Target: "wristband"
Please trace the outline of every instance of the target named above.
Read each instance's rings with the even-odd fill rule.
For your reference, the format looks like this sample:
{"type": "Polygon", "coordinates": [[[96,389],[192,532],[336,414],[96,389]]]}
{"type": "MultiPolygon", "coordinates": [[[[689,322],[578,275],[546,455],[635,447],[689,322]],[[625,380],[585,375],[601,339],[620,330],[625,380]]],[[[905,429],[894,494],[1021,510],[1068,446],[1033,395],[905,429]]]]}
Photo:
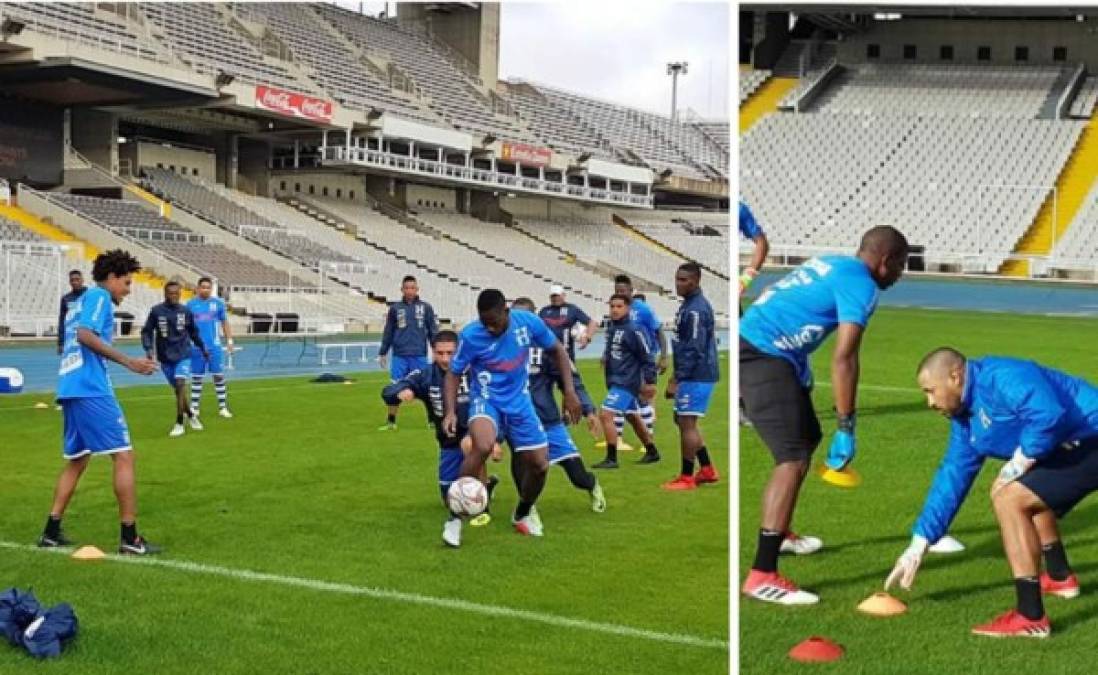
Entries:
{"type": "Polygon", "coordinates": [[[745,269],[739,278],[740,283],[744,289],[748,288],[758,275],[758,271],[750,267],[745,269]]]}

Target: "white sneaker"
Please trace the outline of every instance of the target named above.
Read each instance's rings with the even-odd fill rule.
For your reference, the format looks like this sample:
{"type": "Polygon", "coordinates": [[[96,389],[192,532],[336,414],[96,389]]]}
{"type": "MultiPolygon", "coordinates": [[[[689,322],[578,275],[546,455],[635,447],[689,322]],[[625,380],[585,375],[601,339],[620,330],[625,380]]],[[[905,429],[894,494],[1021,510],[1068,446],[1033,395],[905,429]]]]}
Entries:
{"type": "Polygon", "coordinates": [[[169,437],[178,437],[184,435],[185,429],[182,424],[175,424],[169,433],[169,437]]]}
{"type": "Polygon", "coordinates": [[[460,547],[461,542],[462,522],[459,518],[452,517],[445,522],[442,537],[444,543],[449,546],[455,548],[460,547]]]}
{"type": "Polygon", "coordinates": [[[792,553],[798,555],[808,555],[817,552],[822,548],[823,544],[820,538],[812,536],[802,536],[791,533],[783,539],[780,549],[780,553],[792,553]]]}
{"type": "Polygon", "coordinates": [[[200,431],[204,429],[202,424],[197,416],[192,416],[188,418],[188,420],[190,425],[193,430],[200,431]]]}
{"type": "Polygon", "coordinates": [[[233,417],[233,415],[228,409],[223,407],[224,408],[220,408],[219,413],[220,417],[224,418],[229,419],[233,417]]]}
{"type": "Polygon", "coordinates": [[[512,518],[512,522],[516,530],[521,534],[528,536],[539,537],[543,536],[543,525],[537,512],[536,507],[532,507],[527,516],[517,521],[512,518]]]}
{"type": "Polygon", "coordinates": [[[927,548],[929,552],[938,553],[957,553],[965,550],[965,546],[957,539],[949,535],[945,535],[938,540],[939,541],[927,548]]]}
{"type": "Polygon", "coordinates": [[[591,502],[591,510],[597,513],[602,513],[606,511],[607,504],[605,496],[601,486],[596,479],[595,485],[590,492],[591,502]]]}

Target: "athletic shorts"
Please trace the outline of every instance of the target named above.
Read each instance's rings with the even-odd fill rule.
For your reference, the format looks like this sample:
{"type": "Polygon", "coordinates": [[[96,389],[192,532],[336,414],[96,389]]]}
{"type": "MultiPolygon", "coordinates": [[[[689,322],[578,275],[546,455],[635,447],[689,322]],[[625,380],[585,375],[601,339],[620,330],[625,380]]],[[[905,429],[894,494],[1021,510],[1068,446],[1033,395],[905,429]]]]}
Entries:
{"type": "Polygon", "coordinates": [[[713,390],[716,384],[715,382],[684,381],[678,383],[674,403],[674,413],[679,416],[705,417],[713,390]]]}
{"type": "Polygon", "coordinates": [[[739,343],[740,395],[747,416],[778,464],[789,461],[808,461],[822,439],[821,427],[812,402],[809,389],[802,386],[792,362],[763,353],[741,338],[739,343]]]}
{"type": "Polygon", "coordinates": [[[464,459],[464,455],[460,447],[446,447],[440,448],[439,457],[438,477],[440,486],[446,488],[459,477],[462,464],[464,459]]]}
{"type": "Polygon", "coordinates": [[[1059,518],[1066,515],[1087,495],[1098,490],[1098,436],[1066,443],[1048,457],[1038,462],[1018,480],[1042,500],[1059,518]]]}
{"type": "Polygon", "coordinates": [[[595,413],[596,409],[592,399],[577,370],[573,375],[574,387],[581,404],[582,414],[585,417],[595,413]]]}
{"type": "Polygon", "coordinates": [[[413,357],[392,355],[390,363],[390,372],[392,383],[402,379],[409,374],[417,370],[427,370],[430,364],[425,356],[413,357]]]}
{"type": "Polygon", "coordinates": [[[169,363],[161,362],[161,370],[170,385],[174,388],[176,379],[188,379],[191,375],[191,364],[189,360],[184,359],[174,363],[169,363]]]}
{"type": "Polygon", "coordinates": [[[209,360],[204,358],[201,351],[197,349],[192,349],[191,353],[190,370],[193,375],[203,375],[208,372],[215,375],[222,375],[224,371],[223,366],[223,349],[219,346],[211,346],[208,348],[209,356],[209,360]]]}
{"type": "Polygon", "coordinates": [[[469,427],[477,417],[491,420],[496,430],[496,438],[506,440],[509,444],[513,452],[523,452],[547,446],[548,440],[545,430],[537,415],[531,397],[526,393],[517,407],[507,413],[499,410],[491,400],[480,398],[471,398],[469,413],[469,427]]]}
{"type": "Polygon", "coordinates": [[[619,386],[611,386],[602,404],[602,408],[615,413],[622,414],[639,411],[639,396],[619,386]]]}
{"type": "Polygon", "coordinates": [[[121,409],[114,395],[88,398],[69,398],[60,400],[63,413],[63,458],[70,460],[76,459],[86,455],[107,455],[132,450],[128,427],[121,409]]]}
{"type": "Polygon", "coordinates": [[[548,458],[551,465],[556,464],[567,459],[580,456],[579,450],[575,444],[566,426],[559,422],[546,428],[546,433],[548,441],[548,458]]]}

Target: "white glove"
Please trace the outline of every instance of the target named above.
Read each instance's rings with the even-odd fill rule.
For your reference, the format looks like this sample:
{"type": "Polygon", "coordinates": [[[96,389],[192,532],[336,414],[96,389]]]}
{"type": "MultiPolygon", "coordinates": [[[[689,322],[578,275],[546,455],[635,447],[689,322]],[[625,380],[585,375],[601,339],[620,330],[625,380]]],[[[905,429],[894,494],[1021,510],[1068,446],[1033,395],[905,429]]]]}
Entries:
{"type": "Polygon", "coordinates": [[[1018,447],[1009,461],[1004,464],[999,473],[997,478],[992,487],[991,494],[993,496],[1001,489],[1007,485],[1023,476],[1036,462],[1036,460],[1025,456],[1022,451],[1021,447],[1018,447]]]}
{"type": "Polygon", "coordinates": [[[914,535],[910,544],[897,561],[892,571],[887,578],[884,584],[885,591],[889,589],[893,584],[899,581],[902,588],[909,590],[913,584],[916,573],[929,546],[928,540],[920,535],[914,535]]]}

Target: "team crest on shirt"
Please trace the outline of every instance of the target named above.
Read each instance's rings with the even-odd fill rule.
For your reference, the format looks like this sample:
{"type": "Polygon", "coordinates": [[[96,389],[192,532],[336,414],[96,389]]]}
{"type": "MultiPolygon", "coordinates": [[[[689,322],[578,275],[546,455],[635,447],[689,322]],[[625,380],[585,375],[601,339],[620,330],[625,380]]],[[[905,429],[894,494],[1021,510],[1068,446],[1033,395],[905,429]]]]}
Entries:
{"type": "Polygon", "coordinates": [[[991,425],[991,420],[983,408],[978,411],[979,418],[982,425],[985,429],[989,429],[991,425]]]}
{"type": "Polygon", "coordinates": [[[528,328],[526,326],[522,326],[513,331],[513,333],[519,346],[526,347],[531,344],[528,328]]]}

